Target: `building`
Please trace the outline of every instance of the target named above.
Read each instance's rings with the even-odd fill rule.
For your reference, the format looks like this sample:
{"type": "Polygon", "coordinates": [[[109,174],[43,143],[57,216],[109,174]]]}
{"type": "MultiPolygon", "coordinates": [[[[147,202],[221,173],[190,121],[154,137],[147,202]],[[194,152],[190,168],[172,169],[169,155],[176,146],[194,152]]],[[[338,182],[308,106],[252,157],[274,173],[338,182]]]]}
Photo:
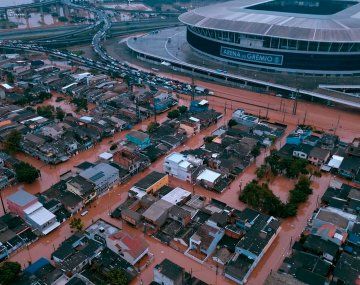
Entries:
{"type": "Polygon", "coordinates": [[[119,255],[132,265],[134,265],[140,261],[144,256],[148,254],[149,250],[148,244],[144,238],[138,235],[137,236],[133,236],[123,231],[120,231],[116,233],[107,237],[106,242],[108,248],[119,255]]]}
{"type": "Polygon", "coordinates": [[[278,0],[264,2],[260,0],[250,0],[245,2],[237,0],[198,8],[180,15],[179,20],[187,26],[187,41],[192,48],[213,58],[239,65],[274,71],[293,72],[317,74],[358,74],[360,69],[360,56],[359,52],[360,44],[360,37],[356,30],[360,22],[356,16],[360,9],[357,1],[347,3],[335,1],[329,2],[319,1],[316,6],[309,2],[301,2],[295,1],[285,2],[278,0]]]}
{"type": "Polygon", "coordinates": [[[164,112],[176,104],[177,102],[173,97],[172,95],[168,93],[158,92],[159,93],[154,96],[153,104],[154,110],[158,113],[164,112]]]}
{"type": "Polygon", "coordinates": [[[202,160],[191,156],[187,156],[180,153],[173,152],[165,158],[164,163],[164,172],[181,180],[192,182],[195,180],[194,174],[197,167],[203,164],[202,160]]]}
{"type": "Polygon", "coordinates": [[[198,175],[196,179],[197,183],[201,184],[202,185],[206,188],[214,188],[216,184],[221,178],[222,177],[221,173],[206,168],[198,175]]]}
{"type": "Polygon", "coordinates": [[[330,156],[330,151],[328,150],[317,147],[313,147],[310,152],[308,156],[308,159],[310,163],[317,166],[321,166],[327,162],[330,156]]]}
{"type": "Polygon", "coordinates": [[[143,132],[139,131],[130,131],[126,136],[127,141],[128,141],[134,144],[141,149],[144,149],[151,145],[151,143],[150,136],[147,134],[143,132]]]}
{"type": "Polygon", "coordinates": [[[176,188],[172,190],[161,198],[161,199],[170,203],[174,205],[182,205],[186,203],[191,197],[191,192],[190,192],[179,187],[176,187],[176,188]]]}
{"type": "Polygon", "coordinates": [[[311,145],[309,145],[301,143],[302,144],[296,145],[293,151],[293,156],[298,158],[307,159],[308,159],[308,157],[313,148],[311,145]]]}
{"type": "Polygon", "coordinates": [[[183,268],[166,258],[160,263],[155,266],[153,270],[154,275],[153,282],[149,284],[173,285],[206,285],[206,283],[198,279],[187,272],[183,268]]]}
{"type": "Polygon", "coordinates": [[[190,238],[189,247],[185,253],[185,255],[190,256],[194,259],[202,263],[214,252],[218,243],[224,235],[225,231],[224,229],[218,227],[211,224],[206,223],[201,225],[197,230],[190,238]],[[201,260],[191,254],[191,251],[194,251],[199,254],[203,254],[204,258],[201,260]]]}
{"type": "Polygon", "coordinates": [[[100,163],[79,173],[80,176],[95,184],[95,189],[97,193],[98,194],[99,194],[105,191],[111,187],[116,183],[119,181],[119,170],[109,164],[105,163],[100,163]]]}
{"type": "Polygon", "coordinates": [[[57,220],[55,215],[48,210],[44,208],[42,204],[38,200],[35,196],[30,194],[23,190],[20,190],[15,193],[9,196],[7,200],[9,210],[23,218],[33,229],[37,231],[39,235],[45,235],[49,233],[59,226],[60,224],[57,220]]]}
{"type": "Polygon", "coordinates": [[[133,191],[138,191],[148,193],[153,193],[157,192],[160,188],[166,185],[168,185],[169,181],[169,178],[167,174],[162,173],[155,171],[153,171],[148,175],[143,178],[136,183],[134,185],[131,189],[133,191]]]}
{"type": "Polygon", "coordinates": [[[185,131],[187,136],[191,136],[196,134],[200,132],[200,126],[201,128],[200,120],[193,117],[188,118],[190,119],[184,119],[180,121],[180,125],[179,127],[185,131]]]}
{"type": "Polygon", "coordinates": [[[70,179],[66,182],[67,188],[68,191],[73,193],[77,195],[82,198],[83,204],[84,205],[88,203],[94,199],[96,197],[95,184],[79,175],[76,175],[70,179]]]}
{"type": "Polygon", "coordinates": [[[168,214],[170,210],[173,206],[171,203],[161,199],[151,205],[142,215],[145,220],[146,221],[151,224],[157,227],[159,227],[163,225],[168,217],[168,214]]]}
{"type": "Polygon", "coordinates": [[[33,195],[21,189],[11,195],[7,197],[7,203],[9,211],[23,218],[25,218],[25,214],[24,210],[29,207],[37,203],[38,199],[33,195]]]}
{"type": "Polygon", "coordinates": [[[237,122],[237,123],[245,126],[252,127],[256,126],[259,122],[259,118],[257,117],[245,114],[245,110],[241,109],[238,109],[234,111],[232,115],[232,119],[237,122]]]}

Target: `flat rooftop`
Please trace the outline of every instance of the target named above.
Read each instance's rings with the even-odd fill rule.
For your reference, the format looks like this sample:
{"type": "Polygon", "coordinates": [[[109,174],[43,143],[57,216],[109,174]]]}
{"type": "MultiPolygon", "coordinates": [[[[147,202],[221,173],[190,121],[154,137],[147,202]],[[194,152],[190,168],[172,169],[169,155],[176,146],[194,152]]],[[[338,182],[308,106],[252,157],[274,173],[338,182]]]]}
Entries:
{"type": "Polygon", "coordinates": [[[322,15],[331,15],[339,12],[358,3],[359,2],[353,1],[325,0],[319,0],[315,1],[307,0],[306,1],[290,0],[285,1],[281,0],[274,0],[246,7],[246,9],[268,11],[282,12],[289,13],[305,14],[322,15]]]}

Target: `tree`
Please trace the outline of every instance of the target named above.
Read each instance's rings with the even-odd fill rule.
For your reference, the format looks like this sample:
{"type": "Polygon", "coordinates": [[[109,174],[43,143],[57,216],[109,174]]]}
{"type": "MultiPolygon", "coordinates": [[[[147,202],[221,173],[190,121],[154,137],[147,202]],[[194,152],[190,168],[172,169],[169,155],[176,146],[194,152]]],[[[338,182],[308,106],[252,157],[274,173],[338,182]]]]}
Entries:
{"type": "Polygon", "coordinates": [[[45,100],[50,99],[52,96],[52,94],[48,92],[42,91],[38,94],[39,101],[40,100],[42,102],[45,100]]]}
{"type": "Polygon", "coordinates": [[[20,132],[16,130],[12,130],[6,138],[4,145],[5,150],[10,153],[16,153],[20,148],[20,143],[22,136],[20,132]]]}
{"type": "Polygon", "coordinates": [[[11,84],[14,83],[14,76],[12,72],[6,72],[6,76],[7,82],[11,84]]]}
{"type": "Polygon", "coordinates": [[[253,148],[251,152],[251,153],[254,157],[258,157],[256,156],[260,155],[260,147],[257,143],[253,148]]]}
{"type": "Polygon", "coordinates": [[[29,183],[29,184],[34,182],[39,176],[40,175],[38,170],[30,164],[25,162],[20,162],[14,165],[14,169],[16,174],[17,181],[20,182],[29,183]]]}
{"type": "Polygon", "coordinates": [[[116,149],[117,149],[117,144],[115,143],[110,146],[110,150],[112,151],[116,149]]]}
{"type": "Polygon", "coordinates": [[[211,143],[214,139],[216,136],[207,136],[205,137],[204,138],[204,142],[207,143],[211,143]]]}
{"type": "Polygon", "coordinates": [[[228,122],[228,127],[230,128],[236,125],[237,125],[237,123],[234,119],[230,119],[228,122]]]}
{"type": "Polygon", "coordinates": [[[58,17],[58,20],[61,22],[68,22],[68,18],[63,16],[59,16],[61,17],[58,17]]]}
{"type": "Polygon", "coordinates": [[[56,107],[56,118],[61,121],[63,120],[65,116],[65,112],[63,111],[61,107],[56,107]]]}
{"type": "Polygon", "coordinates": [[[7,285],[14,284],[14,283],[16,280],[21,271],[21,266],[19,263],[15,262],[4,262],[0,267],[0,284],[3,285],[7,285]]]}
{"type": "Polygon", "coordinates": [[[267,168],[266,165],[262,165],[256,169],[256,174],[258,179],[261,179],[265,177],[266,172],[267,168]]]}
{"type": "Polygon", "coordinates": [[[128,284],[129,281],[125,273],[122,269],[118,268],[117,268],[110,270],[107,274],[107,278],[110,285],[124,285],[128,284]]]}
{"type": "Polygon", "coordinates": [[[81,219],[75,217],[70,220],[70,228],[77,231],[82,231],[82,230],[84,226],[84,225],[81,219]]]}
{"type": "Polygon", "coordinates": [[[159,123],[154,122],[150,122],[147,127],[147,131],[148,133],[152,133],[156,131],[155,130],[159,127],[159,123]]]}
{"type": "Polygon", "coordinates": [[[87,111],[88,109],[87,105],[88,103],[86,98],[75,98],[73,99],[72,99],[71,103],[75,104],[77,107],[77,112],[81,111],[83,109],[87,111]]]}
{"type": "Polygon", "coordinates": [[[182,105],[183,106],[179,106],[178,109],[181,114],[183,114],[187,112],[188,108],[186,106],[182,105]]]}
{"type": "Polygon", "coordinates": [[[54,117],[53,113],[54,111],[54,107],[50,105],[45,105],[47,106],[41,106],[37,107],[37,114],[40,116],[42,116],[46,118],[52,118],[54,117]]]}
{"type": "Polygon", "coordinates": [[[171,110],[173,111],[169,111],[167,117],[168,115],[168,118],[172,119],[177,118],[181,115],[180,114],[179,110],[171,110]]]}

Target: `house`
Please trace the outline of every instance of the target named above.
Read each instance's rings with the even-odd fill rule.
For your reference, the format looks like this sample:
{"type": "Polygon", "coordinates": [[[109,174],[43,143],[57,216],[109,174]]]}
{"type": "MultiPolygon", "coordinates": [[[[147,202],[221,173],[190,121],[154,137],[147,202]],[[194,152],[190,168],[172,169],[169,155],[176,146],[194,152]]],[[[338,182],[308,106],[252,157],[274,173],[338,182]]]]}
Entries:
{"type": "Polygon", "coordinates": [[[126,135],[126,139],[130,142],[135,144],[138,148],[143,149],[144,149],[151,145],[151,143],[150,136],[147,134],[143,132],[133,130],[135,131],[131,131],[126,135]]]}
{"type": "Polygon", "coordinates": [[[185,253],[185,255],[189,256],[202,263],[214,252],[218,243],[224,235],[224,229],[206,223],[200,225],[196,232],[190,237],[189,247],[185,253]],[[194,251],[200,254],[204,254],[205,256],[204,260],[200,260],[191,254],[191,251],[194,251]]]}
{"type": "Polygon", "coordinates": [[[121,212],[121,218],[125,221],[131,225],[136,227],[140,224],[142,217],[143,216],[139,213],[133,210],[129,209],[123,209],[121,212]]]}
{"type": "Polygon", "coordinates": [[[328,150],[317,147],[313,147],[310,152],[308,156],[308,159],[310,163],[317,166],[321,166],[327,162],[330,156],[330,151],[328,150]]]}
{"type": "Polygon", "coordinates": [[[340,165],[338,169],[338,173],[342,176],[348,179],[354,179],[360,169],[360,158],[355,156],[345,156],[340,165]]]}
{"type": "Polygon", "coordinates": [[[106,245],[106,241],[108,237],[119,232],[120,230],[121,229],[112,224],[102,219],[98,219],[85,229],[85,233],[87,237],[97,241],[104,245],[105,246],[106,245]]]}
{"type": "Polygon", "coordinates": [[[325,133],[321,138],[319,142],[319,147],[326,149],[330,151],[334,150],[334,149],[337,145],[339,141],[339,140],[338,136],[325,133]]]}
{"type": "Polygon", "coordinates": [[[179,127],[185,131],[187,136],[192,136],[200,132],[200,127],[201,127],[199,119],[193,118],[195,117],[191,117],[187,119],[183,119],[180,121],[180,125],[179,127]]]}
{"type": "Polygon", "coordinates": [[[184,181],[193,182],[195,178],[194,175],[196,168],[204,163],[202,159],[198,159],[190,155],[186,155],[179,153],[173,152],[165,158],[164,163],[164,172],[184,181]]]}
{"type": "Polygon", "coordinates": [[[347,230],[351,228],[357,219],[356,215],[353,215],[342,211],[342,210],[330,207],[325,208],[320,208],[314,217],[312,222],[311,233],[315,235],[321,236],[325,240],[329,240],[339,245],[344,243],[348,235],[347,230]]]}
{"type": "Polygon", "coordinates": [[[191,274],[185,271],[185,269],[174,263],[166,258],[160,263],[156,265],[153,270],[154,277],[153,282],[149,283],[155,285],[159,284],[164,285],[206,285],[206,283],[198,279],[191,274]]]}
{"type": "Polygon", "coordinates": [[[22,189],[19,190],[13,194],[7,197],[7,203],[9,211],[23,218],[25,218],[25,214],[24,210],[29,207],[37,203],[38,199],[33,195],[27,192],[22,189]]]}
{"type": "Polygon", "coordinates": [[[295,147],[293,151],[293,156],[298,158],[307,159],[310,153],[313,148],[311,145],[308,145],[306,144],[301,143],[295,147]]]}
{"type": "Polygon", "coordinates": [[[180,223],[183,227],[184,226],[188,225],[191,221],[192,215],[191,217],[191,212],[190,212],[183,208],[179,206],[176,205],[169,209],[168,219],[169,218],[180,223]]]}
{"type": "Polygon", "coordinates": [[[149,247],[148,244],[144,238],[138,235],[137,236],[133,236],[129,234],[122,230],[118,232],[107,237],[106,242],[108,248],[122,257],[128,262],[132,265],[134,265],[140,261],[149,251],[149,247]]]}
{"type": "Polygon", "coordinates": [[[136,191],[136,190],[141,191],[147,193],[155,193],[161,188],[169,183],[169,178],[167,174],[161,173],[156,171],[152,171],[152,172],[140,180],[136,183],[134,185],[131,189],[131,190],[136,191]]]}
{"type": "Polygon", "coordinates": [[[250,127],[252,127],[258,124],[259,122],[259,118],[245,113],[245,110],[241,109],[238,109],[234,111],[232,115],[232,119],[236,121],[239,124],[244,125],[250,127]]]}
{"type": "Polygon", "coordinates": [[[159,113],[163,112],[176,104],[177,102],[173,97],[172,95],[168,93],[158,92],[154,97],[153,104],[154,110],[158,113],[159,113]]]}
{"type": "Polygon", "coordinates": [[[327,240],[323,240],[320,236],[312,235],[310,234],[306,239],[303,245],[304,249],[314,254],[322,256],[322,257],[331,262],[334,260],[339,249],[339,245],[336,244],[331,241],[327,240]]]}
{"type": "Polygon", "coordinates": [[[144,169],[150,165],[150,163],[149,159],[145,156],[139,153],[132,152],[130,149],[124,147],[118,151],[114,153],[113,157],[113,161],[121,167],[126,170],[132,175],[139,172],[144,169]]]}
{"type": "Polygon", "coordinates": [[[286,144],[297,145],[298,145],[304,141],[306,139],[312,134],[312,131],[310,130],[298,128],[286,137],[286,144]]]}
{"type": "Polygon", "coordinates": [[[360,137],[356,138],[354,138],[354,139],[348,146],[346,150],[346,153],[351,156],[355,156],[360,157],[360,137]]]}
{"type": "Polygon", "coordinates": [[[161,199],[166,201],[174,205],[182,205],[186,203],[191,197],[191,192],[190,192],[179,187],[176,187],[168,193],[161,198],[161,199]]]}
{"type": "Polygon", "coordinates": [[[214,188],[216,183],[220,180],[222,176],[221,173],[205,168],[204,170],[200,172],[196,179],[197,183],[198,183],[202,185],[206,188],[214,188]]]}
{"type": "Polygon", "coordinates": [[[360,266],[360,262],[358,258],[350,255],[344,252],[340,255],[340,257],[337,262],[333,274],[333,282],[335,282],[335,284],[348,284],[346,285],[354,284],[358,284],[360,277],[359,279],[360,266]]]}
{"type": "Polygon", "coordinates": [[[170,210],[173,206],[171,203],[161,199],[151,205],[142,215],[145,220],[151,224],[152,224],[157,227],[159,227],[163,225],[168,217],[168,214],[170,210]]]}
{"type": "Polygon", "coordinates": [[[93,167],[87,169],[79,173],[80,176],[90,181],[95,184],[95,189],[98,195],[99,194],[100,194],[107,190],[119,181],[119,170],[109,164],[105,163],[100,163],[98,164],[97,164],[93,167]]]}
{"type": "Polygon", "coordinates": [[[81,197],[84,205],[85,205],[90,202],[96,197],[95,184],[79,175],[76,175],[70,179],[66,182],[67,190],[81,197]]]}

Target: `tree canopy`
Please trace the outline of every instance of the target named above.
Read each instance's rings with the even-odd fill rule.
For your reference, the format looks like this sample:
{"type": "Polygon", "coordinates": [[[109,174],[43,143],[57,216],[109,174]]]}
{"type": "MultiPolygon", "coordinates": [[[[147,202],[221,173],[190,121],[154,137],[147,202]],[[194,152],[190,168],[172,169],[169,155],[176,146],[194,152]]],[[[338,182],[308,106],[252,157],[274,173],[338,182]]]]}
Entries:
{"type": "Polygon", "coordinates": [[[20,144],[21,138],[22,136],[20,132],[16,130],[12,130],[6,138],[4,145],[5,150],[10,153],[16,153],[20,148],[20,144]]]}
{"type": "Polygon", "coordinates": [[[0,265],[0,284],[3,285],[8,285],[13,284],[16,280],[21,271],[21,266],[19,263],[15,262],[4,262],[4,263],[0,265]]]}
{"type": "Polygon", "coordinates": [[[15,163],[14,168],[18,182],[33,183],[39,176],[39,170],[34,167],[30,164],[25,162],[20,162],[16,164],[15,163]]]}

